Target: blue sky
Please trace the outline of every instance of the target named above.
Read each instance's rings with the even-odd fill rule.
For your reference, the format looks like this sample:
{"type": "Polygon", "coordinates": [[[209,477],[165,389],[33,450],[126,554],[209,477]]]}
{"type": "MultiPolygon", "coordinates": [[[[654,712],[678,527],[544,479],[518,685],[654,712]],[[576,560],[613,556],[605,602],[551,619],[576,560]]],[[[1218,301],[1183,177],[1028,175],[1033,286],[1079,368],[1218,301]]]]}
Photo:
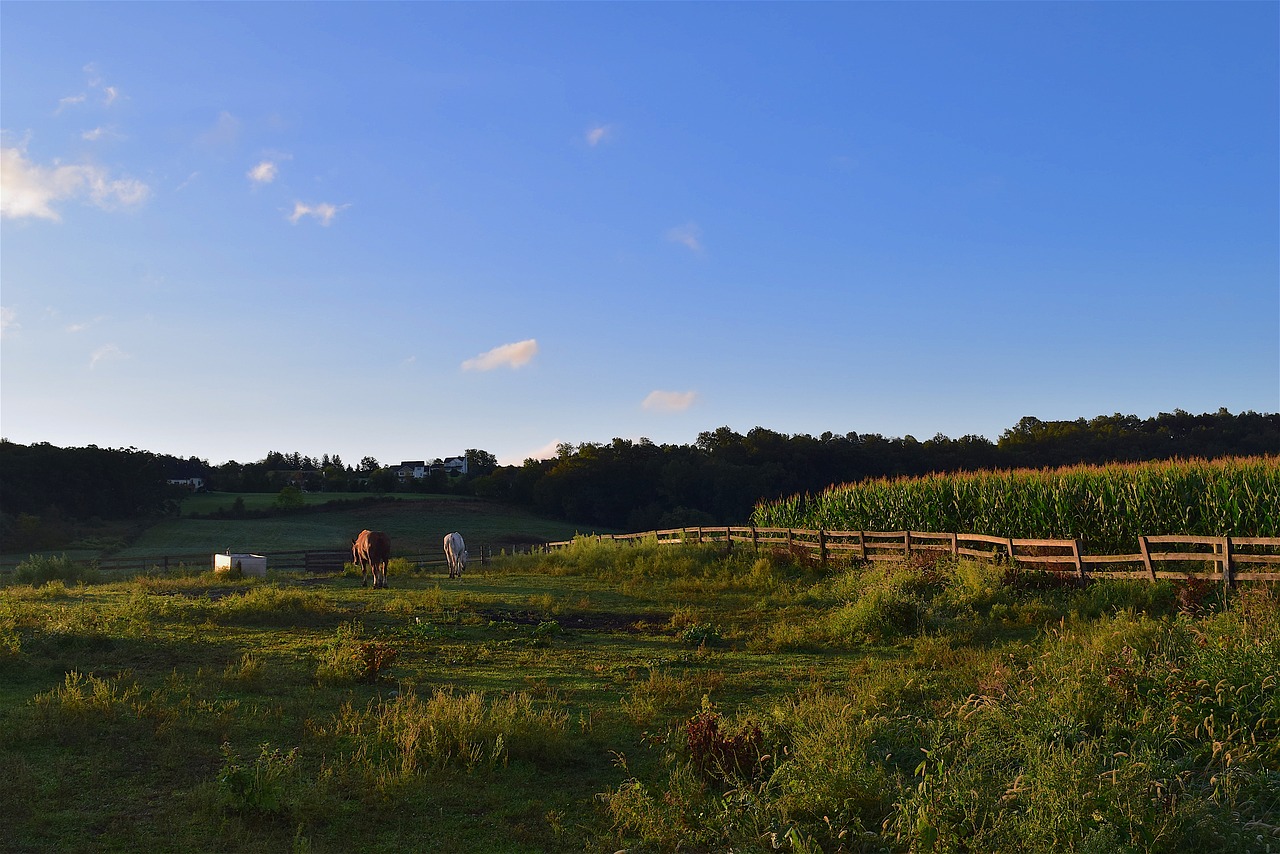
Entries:
{"type": "Polygon", "coordinates": [[[11,441],[138,448],[219,462],[260,460],[270,449],[394,462],[484,449],[513,464],[564,442],[606,442],[616,437],[686,444],[710,429],[996,437],[1020,418],[1070,419],[1122,412],[1280,410],[1280,6],[1274,3],[901,3],[51,4],[7,1],[0,10],[0,116],[4,149],[0,231],[0,432],[11,441]]]}

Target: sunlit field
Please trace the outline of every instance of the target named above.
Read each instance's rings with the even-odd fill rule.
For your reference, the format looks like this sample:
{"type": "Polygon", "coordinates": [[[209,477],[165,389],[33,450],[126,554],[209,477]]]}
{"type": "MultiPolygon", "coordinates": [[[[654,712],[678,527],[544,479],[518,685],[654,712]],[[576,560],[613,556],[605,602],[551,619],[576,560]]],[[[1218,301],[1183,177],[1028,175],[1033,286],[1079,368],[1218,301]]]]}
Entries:
{"type": "Polygon", "coordinates": [[[716,851],[1280,851],[1280,598],[1275,587],[1248,584],[1229,594],[1206,582],[1076,581],[963,561],[821,569],[799,557],[720,548],[580,541],[553,554],[501,559],[454,582],[395,560],[385,592],[362,588],[358,574],[240,580],[191,572],[101,582],[56,557],[27,560],[0,589],[0,850],[87,850],[611,852],[716,851]]]}

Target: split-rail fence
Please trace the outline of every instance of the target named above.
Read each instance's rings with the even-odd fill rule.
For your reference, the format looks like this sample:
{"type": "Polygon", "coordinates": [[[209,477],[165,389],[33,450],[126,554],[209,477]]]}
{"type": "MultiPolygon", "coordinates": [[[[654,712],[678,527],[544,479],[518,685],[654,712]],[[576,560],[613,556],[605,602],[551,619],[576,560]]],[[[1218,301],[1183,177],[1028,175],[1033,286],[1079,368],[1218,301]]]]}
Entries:
{"type": "MultiPolygon", "coordinates": [[[[1155,535],[1138,537],[1138,551],[1130,554],[1088,554],[1080,539],[1038,539],[1001,537],[982,534],[899,531],[840,531],[722,526],[671,529],[641,533],[592,535],[600,539],[628,542],[651,540],[664,544],[719,543],[731,550],[736,543],[759,549],[799,550],[814,556],[824,566],[833,561],[904,561],[916,554],[941,552],[989,561],[1003,561],[1013,565],[1044,565],[1047,570],[1072,572],[1082,580],[1092,577],[1121,578],[1185,578],[1190,574],[1231,585],[1240,581],[1280,581],[1280,573],[1267,567],[1280,568],[1280,537],[1211,537],[1187,535],[1155,535]],[[1191,573],[1191,566],[1209,564],[1212,571],[1191,573]],[[1110,569],[1114,565],[1140,565],[1140,569],[1110,569]],[[1171,564],[1181,565],[1182,569],[1156,568],[1171,564]],[[1105,567],[1101,572],[1093,572],[1090,567],[1105,567]]],[[[550,549],[565,547],[574,541],[548,543],[550,549]]]]}

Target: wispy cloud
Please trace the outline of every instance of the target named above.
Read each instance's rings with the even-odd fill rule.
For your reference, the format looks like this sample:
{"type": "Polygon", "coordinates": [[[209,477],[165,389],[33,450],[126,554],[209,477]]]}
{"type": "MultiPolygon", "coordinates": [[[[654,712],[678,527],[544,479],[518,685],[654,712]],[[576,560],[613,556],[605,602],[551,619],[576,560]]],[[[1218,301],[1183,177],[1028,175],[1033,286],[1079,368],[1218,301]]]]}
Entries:
{"type": "Polygon", "coordinates": [[[330,225],[340,211],[351,205],[336,206],[329,203],[321,203],[310,205],[299,201],[295,203],[294,209],[288,218],[290,222],[296,224],[304,217],[311,217],[317,219],[323,227],[330,225]]]}
{"type": "Polygon", "coordinates": [[[103,321],[105,317],[99,316],[89,321],[70,324],[64,328],[67,333],[74,334],[82,332],[103,321]]]}
{"type": "Polygon", "coordinates": [[[91,354],[89,367],[92,369],[96,368],[99,363],[128,357],[122,350],[114,344],[107,344],[97,349],[91,354]]]}
{"type": "Polygon", "coordinates": [[[231,146],[238,140],[241,128],[241,121],[227,111],[223,111],[219,115],[214,126],[200,135],[197,140],[198,144],[211,148],[222,148],[231,146]]]}
{"type": "Polygon", "coordinates": [[[82,132],[81,138],[87,141],[97,141],[105,139],[119,140],[124,138],[122,134],[117,131],[112,127],[106,126],[99,126],[90,130],[82,132]]]}
{"type": "Polygon", "coordinates": [[[57,109],[55,111],[55,116],[61,113],[65,110],[83,103],[87,100],[87,95],[83,93],[64,97],[59,100],[57,109]]]}
{"type": "Polygon", "coordinates": [[[88,164],[59,165],[43,167],[31,162],[20,148],[3,148],[0,152],[0,186],[4,187],[0,199],[0,217],[13,219],[36,218],[60,221],[61,217],[54,208],[54,203],[73,198],[84,198],[97,207],[108,210],[139,205],[150,196],[150,187],[132,178],[112,178],[104,168],[88,164]]]}
{"type": "Polygon", "coordinates": [[[20,324],[17,321],[16,311],[12,308],[0,306],[0,337],[3,337],[20,328],[20,324]]]}
{"type": "Polygon", "coordinates": [[[592,127],[587,130],[585,136],[585,140],[589,146],[594,147],[611,139],[614,133],[613,126],[605,124],[592,127]]]}
{"type": "Polygon", "coordinates": [[[529,363],[538,352],[538,345],[535,339],[529,339],[524,341],[506,344],[497,347],[462,363],[462,370],[488,371],[501,367],[519,368],[529,363]]]}
{"type": "Polygon", "coordinates": [[[564,444],[562,440],[556,439],[524,455],[518,460],[509,460],[502,463],[508,465],[517,465],[527,459],[544,460],[554,458],[558,456],[559,448],[564,444]]]}
{"type": "Polygon", "coordinates": [[[680,412],[688,409],[696,402],[698,394],[694,391],[679,392],[656,390],[647,395],[641,406],[647,410],[663,412],[680,412]]]}
{"type": "Polygon", "coordinates": [[[268,184],[273,182],[276,178],[278,174],[278,166],[275,162],[268,160],[263,160],[250,170],[247,175],[252,181],[258,184],[268,184]]]}
{"type": "Polygon", "coordinates": [[[703,248],[701,228],[695,223],[691,222],[669,230],[666,235],[667,240],[684,246],[696,253],[701,253],[703,248]]]}
{"type": "MultiPolygon", "coordinates": [[[[121,96],[119,89],[115,86],[104,84],[95,63],[91,63],[83,67],[88,87],[98,91],[102,94],[101,107],[110,108],[121,96]]],[[[62,113],[66,109],[84,104],[88,101],[88,93],[81,93],[64,97],[59,100],[55,115],[62,113]]]]}

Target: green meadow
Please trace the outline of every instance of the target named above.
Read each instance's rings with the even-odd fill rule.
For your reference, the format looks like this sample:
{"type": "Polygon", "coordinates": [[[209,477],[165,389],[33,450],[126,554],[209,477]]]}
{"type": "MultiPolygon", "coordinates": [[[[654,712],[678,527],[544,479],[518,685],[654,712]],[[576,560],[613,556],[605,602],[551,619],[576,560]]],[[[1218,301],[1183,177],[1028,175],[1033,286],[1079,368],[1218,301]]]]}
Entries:
{"type": "MultiPolygon", "coordinates": [[[[179,515],[148,520],[145,524],[97,522],[63,548],[40,551],[42,557],[66,556],[85,563],[106,557],[146,559],[180,555],[206,555],[228,551],[261,553],[348,548],[352,538],[365,528],[387,531],[392,540],[393,554],[414,555],[440,552],[444,534],[460,530],[473,550],[487,543],[495,553],[513,545],[566,540],[579,532],[571,523],[545,519],[518,509],[471,497],[409,494],[377,497],[362,493],[340,494],[301,494],[304,508],[283,512],[276,509],[277,495],[262,493],[200,493],[183,500],[179,515]],[[238,499],[245,514],[242,518],[231,515],[238,499]]],[[[30,555],[26,552],[0,555],[0,567],[9,570],[30,555]]]]}
{"type": "Polygon", "coordinates": [[[1280,851],[1280,590],[1259,584],[1232,591],[1202,582],[1074,581],[965,561],[820,568],[797,556],[697,546],[625,545],[583,539],[553,554],[502,558],[455,581],[393,560],[388,591],[365,589],[352,569],[331,577],[270,574],[266,580],[232,579],[194,571],[103,580],[58,557],[26,560],[0,587],[0,848],[7,851],[468,851],[487,852],[850,851],[1280,851]]]}

